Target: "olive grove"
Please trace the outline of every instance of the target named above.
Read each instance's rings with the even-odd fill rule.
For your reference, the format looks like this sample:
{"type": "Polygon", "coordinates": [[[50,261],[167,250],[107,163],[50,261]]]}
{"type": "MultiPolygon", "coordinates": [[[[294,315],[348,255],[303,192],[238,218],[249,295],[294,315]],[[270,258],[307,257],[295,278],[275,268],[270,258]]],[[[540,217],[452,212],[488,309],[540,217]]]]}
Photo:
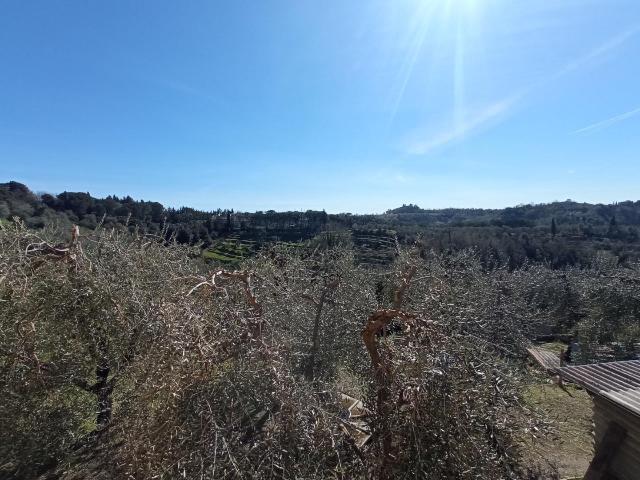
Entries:
{"type": "Polygon", "coordinates": [[[519,439],[540,420],[536,413],[522,405],[519,387],[529,338],[551,317],[569,322],[583,335],[601,335],[603,321],[616,322],[626,344],[633,343],[637,304],[627,299],[622,307],[611,294],[626,298],[635,270],[624,274],[603,266],[608,283],[584,281],[593,273],[571,269],[562,276],[542,266],[487,269],[473,251],[439,254],[417,246],[399,250],[394,265],[387,269],[359,266],[349,245],[265,248],[234,271],[203,263],[196,250],[155,236],[98,228],[90,232],[29,231],[19,223],[0,227],[0,472],[16,479],[56,474],[60,478],[408,478],[459,479],[539,478],[522,463],[519,439]],[[569,311],[573,297],[591,300],[582,312],[569,311]],[[356,399],[357,409],[345,407],[345,398],[356,399]]]}

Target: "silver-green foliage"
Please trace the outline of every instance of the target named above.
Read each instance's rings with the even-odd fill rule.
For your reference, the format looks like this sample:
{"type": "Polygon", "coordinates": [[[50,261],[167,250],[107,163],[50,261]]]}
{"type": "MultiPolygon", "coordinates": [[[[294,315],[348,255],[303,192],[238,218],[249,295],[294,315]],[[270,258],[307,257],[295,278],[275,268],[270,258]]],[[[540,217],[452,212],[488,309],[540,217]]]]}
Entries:
{"type": "Polygon", "coordinates": [[[141,235],[101,230],[62,241],[59,232],[33,233],[19,226],[0,227],[0,458],[13,466],[14,474],[28,477],[50,468],[87,477],[86,463],[73,447],[91,448],[108,478],[425,478],[517,478],[518,451],[513,440],[529,421],[519,409],[517,368],[525,343],[523,326],[530,308],[522,275],[504,270],[485,271],[473,251],[448,256],[416,251],[401,252],[396,265],[387,271],[357,267],[351,249],[343,245],[292,250],[282,246],[267,250],[242,265],[242,271],[208,270],[188,249],[141,235]],[[388,335],[377,339],[378,350],[388,372],[384,377],[375,372],[361,335],[372,314],[392,307],[403,311],[401,323],[388,335]],[[363,399],[370,411],[366,420],[373,435],[362,449],[345,430],[346,417],[338,395],[344,390],[363,399]],[[397,301],[398,286],[409,266],[414,273],[401,302],[397,301]]]}

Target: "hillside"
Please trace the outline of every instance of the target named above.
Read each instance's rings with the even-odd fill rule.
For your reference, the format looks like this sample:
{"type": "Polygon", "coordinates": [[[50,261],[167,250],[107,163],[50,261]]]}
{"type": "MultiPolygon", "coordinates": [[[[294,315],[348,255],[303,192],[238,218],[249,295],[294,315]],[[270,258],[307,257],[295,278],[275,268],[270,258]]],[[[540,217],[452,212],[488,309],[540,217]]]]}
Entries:
{"type": "Polygon", "coordinates": [[[323,212],[206,212],[165,209],[160,203],[115,198],[97,199],[86,193],[36,195],[23,185],[9,182],[0,188],[3,217],[0,238],[0,393],[6,400],[0,407],[0,478],[278,478],[487,478],[557,479],[560,474],[581,474],[590,458],[590,403],[584,392],[574,395],[553,386],[527,366],[527,346],[541,338],[560,338],[576,346],[569,360],[577,364],[637,358],[640,264],[633,262],[639,243],[628,232],[635,231],[633,204],[605,206],[563,203],[491,211],[433,210],[390,211],[380,215],[329,215],[323,212]],[[202,242],[190,230],[201,229],[212,241],[200,253],[189,244],[202,242]],[[593,234],[576,233],[584,223],[593,225],[593,234]],[[59,228],[77,222],[84,228],[67,231],[59,228]],[[568,403],[581,415],[566,417],[568,403]],[[506,217],[527,223],[504,225],[506,217]]]}
{"type": "Polygon", "coordinates": [[[251,254],[265,244],[275,242],[289,242],[293,244],[318,238],[322,232],[322,241],[330,241],[335,234],[344,240],[345,234],[358,249],[362,262],[374,264],[387,264],[393,254],[395,239],[406,244],[419,239],[428,248],[438,251],[452,251],[472,247],[478,249],[485,263],[509,264],[512,268],[527,261],[545,261],[557,267],[569,265],[589,265],[597,252],[606,251],[613,255],[623,264],[640,258],[640,201],[627,201],[608,205],[580,203],[569,200],[547,204],[524,205],[502,209],[424,209],[412,204],[389,210],[382,214],[328,214],[324,211],[252,212],[237,212],[232,209],[202,211],[185,207],[177,209],[163,207],[162,203],[111,196],[101,199],[82,192],[63,192],[57,195],[46,194],[36,195],[26,186],[17,182],[0,183],[0,219],[20,218],[31,228],[41,228],[50,223],[59,223],[66,227],[75,222],[86,229],[94,229],[99,223],[107,227],[124,226],[129,230],[175,238],[179,243],[201,245],[209,258],[232,262],[251,254]]]}

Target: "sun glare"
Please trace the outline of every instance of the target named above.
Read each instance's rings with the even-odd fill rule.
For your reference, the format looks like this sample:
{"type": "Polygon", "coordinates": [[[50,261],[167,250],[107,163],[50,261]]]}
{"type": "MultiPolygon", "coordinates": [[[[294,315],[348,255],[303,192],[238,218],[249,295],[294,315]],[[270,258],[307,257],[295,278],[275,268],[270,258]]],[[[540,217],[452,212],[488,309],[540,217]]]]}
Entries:
{"type": "Polygon", "coordinates": [[[446,0],[456,8],[462,13],[472,13],[476,11],[480,6],[481,0],[446,0]]]}
{"type": "MultiPolygon", "coordinates": [[[[466,51],[472,48],[476,52],[482,52],[482,46],[477,43],[482,41],[482,35],[478,32],[482,27],[482,10],[488,0],[415,0],[405,14],[409,14],[407,33],[409,40],[406,44],[406,52],[403,60],[390,121],[392,122],[403,99],[407,85],[413,73],[416,64],[437,61],[432,59],[433,52],[449,52],[452,60],[450,73],[452,85],[452,108],[454,128],[462,128],[466,107],[465,90],[466,51]],[[475,45],[469,45],[470,37],[474,38],[475,45]]],[[[438,71],[434,67],[430,71],[438,71]]]]}
{"type": "Polygon", "coordinates": [[[442,0],[441,3],[446,16],[450,19],[457,20],[471,20],[477,15],[481,7],[482,0],[442,0]]]}

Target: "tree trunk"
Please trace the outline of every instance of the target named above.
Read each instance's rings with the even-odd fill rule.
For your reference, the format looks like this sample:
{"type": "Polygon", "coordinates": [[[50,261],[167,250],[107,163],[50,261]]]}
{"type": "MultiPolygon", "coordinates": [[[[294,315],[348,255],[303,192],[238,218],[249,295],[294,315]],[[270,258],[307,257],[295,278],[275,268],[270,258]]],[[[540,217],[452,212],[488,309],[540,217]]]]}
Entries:
{"type": "Polygon", "coordinates": [[[304,374],[307,381],[313,381],[315,378],[315,369],[316,359],[319,348],[319,337],[323,307],[326,300],[327,295],[339,285],[339,281],[336,280],[326,285],[318,301],[314,302],[316,306],[316,312],[312,337],[312,346],[305,370],[304,374]]]}
{"type": "Polygon", "coordinates": [[[111,369],[107,366],[96,366],[96,377],[95,392],[97,399],[97,410],[96,425],[98,429],[105,427],[109,422],[111,418],[112,404],[111,394],[113,390],[113,384],[107,380],[111,369]]]}
{"type": "Polygon", "coordinates": [[[305,371],[305,377],[307,381],[313,381],[315,376],[315,366],[317,354],[319,347],[319,336],[322,312],[323,304],[327,291],[325,290],[322,294],[321,298],[316,307],[316,312],[312,337],[312,347],[305,371]]]}

